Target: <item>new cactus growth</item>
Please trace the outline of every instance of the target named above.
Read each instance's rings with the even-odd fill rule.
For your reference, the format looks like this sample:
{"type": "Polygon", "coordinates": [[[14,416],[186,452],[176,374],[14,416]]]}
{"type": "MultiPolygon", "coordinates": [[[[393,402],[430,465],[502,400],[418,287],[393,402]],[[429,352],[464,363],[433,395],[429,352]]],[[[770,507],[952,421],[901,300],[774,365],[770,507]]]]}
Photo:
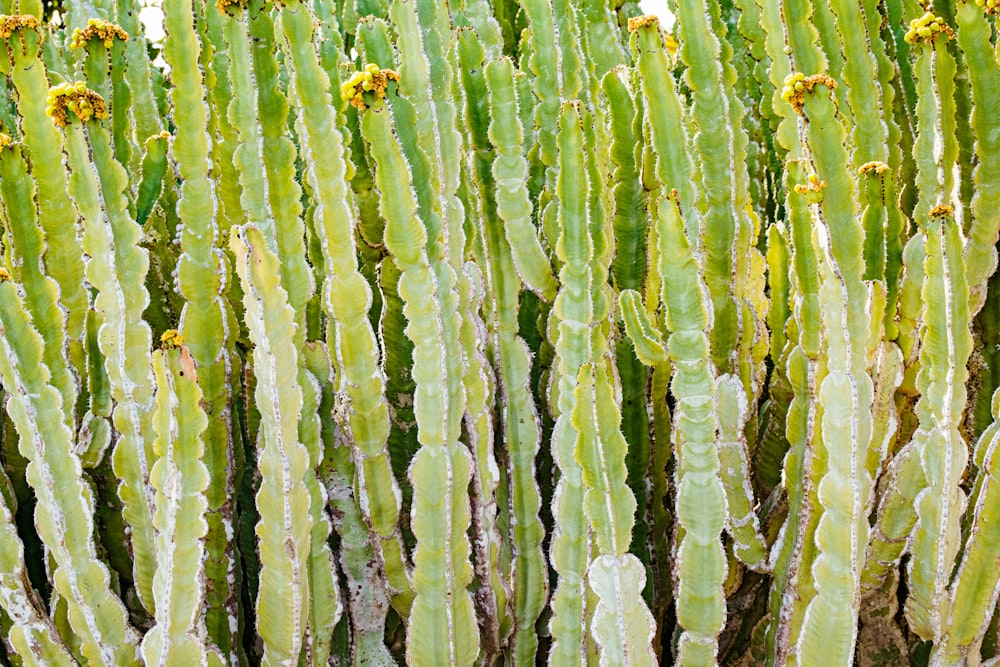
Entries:
{"type": "Polygon", "coordinates": [[[632,0],[167,0],[162,47],[149,44],[133,0],[65,0],[52,21],[35,0],[0,0],[0,665],[89,665],[531,667],[920,665],[954,667],[1000,664],[1000,347],[1000,116],[1000,3],[994,0],[937,1],[924,8],[911,0],[685,0],[670,3],[676,22],[645,15],[632,0]]]}

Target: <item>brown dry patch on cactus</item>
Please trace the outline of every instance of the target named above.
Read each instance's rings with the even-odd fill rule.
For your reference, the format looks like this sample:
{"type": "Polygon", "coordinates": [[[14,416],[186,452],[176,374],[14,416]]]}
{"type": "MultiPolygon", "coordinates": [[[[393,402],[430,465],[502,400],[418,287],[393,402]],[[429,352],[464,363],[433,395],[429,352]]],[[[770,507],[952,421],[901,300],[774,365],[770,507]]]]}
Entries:
{"type": "Polygon", "coordinates": [[[806,94],[812,93],[817,86],[822,85],[832,90],[837,87],[836,81],[831,77],[825,74],[818,74],[807,76],[797,71],[785,78],[782,98],[792,106],[796,112],[801,115],[806,94]]]}
{"type": "Polygon", "coordinates": [[[92,18],[88,20],[87,28],[74,30],[71,42],[71,48],[84,48],[90,40],[102,41],[106,48],[111,48],[115,39],[125,42],[129,40],[129,35],[118,25],[107,21],[92,18]]]}
{"type": "Polygon", "coordinates": [[[46,115],[52,118],[56,125],[61,128],[66,127],[72,119],[70,113],[85,122],[93,118],[103,119],[108,117],[107,107],[103,98],[95,92],[87,88],[84,82],[79,81],[73,84],[69,83],[60,84],[50,89],[48,99],[48,106],[46,110],[46,115]]]}

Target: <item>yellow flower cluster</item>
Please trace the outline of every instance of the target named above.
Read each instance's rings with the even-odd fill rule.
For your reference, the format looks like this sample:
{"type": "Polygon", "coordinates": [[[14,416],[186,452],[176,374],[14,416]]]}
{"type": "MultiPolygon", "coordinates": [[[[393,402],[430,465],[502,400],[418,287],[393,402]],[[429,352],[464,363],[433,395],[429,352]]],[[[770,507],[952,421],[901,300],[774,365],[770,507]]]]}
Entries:
{"type": "Polygon", "coordinates": [[[184,339],[178,331],[174,329],[171,329],[166,331],[162,334],[160,339],[162,347],[165,349],[174,349],[179,347],[184,344],[184,339]]]}
{"type": "Polygon", "coordinates": [[[819,74],[807,76],[800,72],[796,72],[785,77],[782,93],[782,99],[791,104],[796,112],[801,116],[805,95],[812,92],[817,85],[824,85],[832,90],[837,87],[836,81],[824,74],[819,74]]]}
{"type": "Polygon", "coordinates": [[[976,0],[976,4],[981,7],[984,7],[987,13],[992,14],[1000,14],[1000,0],[976,0]]]}
{"type": "Polygon", "coordinates": [[[369,64],[362,70],[354,73],[341,87],[341,97],[360,110],[364,110],[367,106],[364,97],[364,93],[369,92],[373,93],[375,100],[384,98],[389,80],[399,81],[399,74],[393,70],[380,70],[376,64],[369,64]]]}
{"type": "Polygon", "coordinates": [[[9,272],[6,268],[0,267],[0,282],[10,281],[11,277],[9,272]]]}
{"type": "Polygon", "coordinates": [[[925,12],[920,18],[911,20],[909,24],[909,30],[905,33],[904,38],[908,43],[915,43],[922,41],[933,44],[939,36],[943,35],[946,40],[954,37],[954,32],[950,26],[946,25],[942,17],[936,17],[932,12],[925,12]]]}
{"type": "Polygon", "coordinates": [[[62,83],[50,89],[48,97],[48,106],[46,110],[46,115],[52,118],[58,127],[65,127],[71,120],[68,113],[71,112],[84,123],[92,118],[102,119],[108,117],[107,107],[103,98],[95,92],[87,88],[84,82],[79,81],[75,83],[62,83]]]}
{"type": "Polygon", "coordinates": [[[232,8],[241,9],[245,7],[245,0],[217,0],[216,7],[221,14],[230,14],[229,9],[232,8]]]}
{"type": "Polygon", "coordinates": [[[929,214],[932,217],[949,217],[954,215],[954,209],[950,205],[944,204],[939,204],[932,208],[929,214]]]}
{"type": "Polygon", "coordinates": [[[110,48],[113,44],[115,37],[124,42],[129,39],[128,34],[118,25],[104,20],[91,18],[86,28],[74,30],[71,41],[71,48],[83,48],[92,38],[102,42],[106,48],[110,48]]]}
{"type": "Polygon", "coordinates": [[[859,175],[864,175],[873,172],[880,175],[889,170],[890,168],[886,163],[879,161],[874,161],[863,164],[859,169],[859,175]]]}
{"type": "Polygon", "coordinates": [[[659,18],[655,15],[645,15],[629,18],[627,26],[629,32],[633,32],[638,29],[645,26],[650,25],[657,27],[659,27],[659,18]]]}
{"type": "Polygon", "coordinates": [[[41,23],[34,15],[0,15],[0,38],[6,39],[16,32],[25,29],[41,30],[41,23]]]}
{"type": "Polygon", "coordinates": [[[806,184],[798,184],[794,186],[794,191],[798,194],[806,196],[809,203],[818,203],[822,198],[822,192],[827,186],[826,181],[820,181],[816,174],[812,174],[808,176],[806,184]]]}
{"type": "Polygon", "coordinates": [[[13,139],[8,135],[0,132],[0,150],[9,146],[13,143],[13,139]]]}

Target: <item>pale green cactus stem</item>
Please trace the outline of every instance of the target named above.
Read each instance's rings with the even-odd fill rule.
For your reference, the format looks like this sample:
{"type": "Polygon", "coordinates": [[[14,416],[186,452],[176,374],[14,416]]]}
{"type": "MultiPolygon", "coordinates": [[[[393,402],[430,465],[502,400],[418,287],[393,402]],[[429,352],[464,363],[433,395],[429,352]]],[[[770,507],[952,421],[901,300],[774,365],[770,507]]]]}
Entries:
{"type": "Polygon", "coordinates": [[[202,460],[204,449],[201,437],[207,425],[207,418],[201,406],[201,392],[197,384],[197,371],[192,358],[175,331],[169,330],[163,337],[164,349],[153,353],[152,366],[156,379],[156,412],[154,416],[155,441],[153,445],[157,458],[150,476],[150,483],[155,492],[156,511],[153,521],[157,530],[156,573],[152,590],[156,601],[156,625],[144,636],[141,647],[145,664],[194,664],[218,666],[225,664],[221,654],[209,646],[202,613],[205,603],[204,555],[208,525],[204,518],[208,506],[205,494],[209,480],[208,472],[202,460]]]}
{"type": "Polygon", "coordinates": [[[46,271],[44,261],[47,248],[43,232],[38,222],[39,210],[35,204],[37,189],[28,168],[21,145],[11,143],[10,138],[4,135],[3,146],[0,150],[0,194],[6,213],[7,236],[4,240],[15,279],[25,287],[25,304],[39,333],[45,342],[45,359],[50,370],[52,384],[60,391],[63,401],[72,405],[76,392],[64,349],[66,343],[65,316],[59,307],[59,285],[46,271]]]}
{"type": "Polygon", "coordinates": [[[322,290],[323,307],[330,320],[327,343],[338,375],[337,391],[345,396],[348,409],[346,421],[355,455],[358,489],[363,496],[358,501],[377,539],[379,557],[400,609],[409,609],[412,599],[398,523],[400,492],[392,471],[386,446],[389,430],[389,417],[385,402],[385,381],[378,367],[378,343],[367,314],[371,304],[370,287],[358,271],[352,231],[353,205],[349,193],[343,185],[346,168],[344,152],[339,133],[335,133],[336,119],[329,105],[329,82],[311,45],[312,21],[304,4],[281,13],[280,23],[292,73],[291,81],[300,118],[298,126],[303,153],[312,156],[324,155],[324,160],[309,159],[306,171],[307,183],[318,205],[314,214],[315,230],[322,242],[325,279],[322,290]]]}
{"type": "Polygon", "coordinates": [[[971,122],[976,139],[976,152],[978,164],[974,173],[975,189],[971,204],[973,219],[965,223],[966,237],[965,259],[971,293],[970,306],[973,316],[984,306],[988,278],[997,268],[996,242],[1000,236],[1000,122],[990,110],[993,103],[993,94],[1000,86],[1000,61],[995,50],[986,47],[991,29],[983,14],[983,10],[974,3],[962,2],[956,9],[958,43],[963,52],[972,94],[973,105],[971,122]]]}
{"type": "Polygon", "coordinates": [[[971,525],[964,546],[963,555],[950,587],[950,613],[943,642],[935,645],[932,664],[951,667],[969,664],[977,658],[990,619],[995,611],[1000,589],[1000,578],[997,574],[1000,549],[996,532],[989,525],[997,520],[996,515],[1000,505],[997,483],[998,450],[1000,450],[1000,390],[996,390],[992,400],[992,414],[994,421],[983,433],[974,449],[974,463],[978,472],[970,499],[971,525]]]}
{"type": "MultiPolygon", "coordinates": [[[[22,20],[18,29],[0,44],[0,61],[9,58],[10,70],[4,73],[14,85],[24,146],[30,152],[32,160],[31,178],[34,182],[37,217],[32,213],[27,220],[35,220],[33,235],[44,239],[44,244],[29,261],[37,262],[44,246],[44,258],[40,268],[59,286],[56,293],[50,288],[29,292],[27,304],[45,344],[44,360],[49,367],[52,381],[61,393],[65,406],[64,417],[75,432],[77,424],[77,402],[81,397],[78,379],[86,376],[85,325],[88,297],[84,282],[84,263],[77,236],[77,211],[71,199],[65,196],[69,178],[63,165],[63,136],[46,115],[49,86],[45,68],[39,56],[44,33],[37,22],[28,17],[3,17],[4,22],[22,20]],[[57,306],[53,299],[57,299],[65,314],[54,319],[40,314],[57,306]]],[[[28,201],[20,206],[34,207],[28,201]]],[[[34,273],[34,268],[24,270],[34,273]]]]}
{"type": "MultiPolygon", "coordinates": [[[[551,627],[553,644],[549,657],[549,665],[578,665],[583,658],[586,619],[590,616],[587,606],[586,572],[588,561],[589,530],[584,510],[584,492],[583,471],[576,458],[577,441],[581,436],[573,419],[573,409],[579,399],[575,395],[581,368],[591,360],[593,353],[591,325],[599,321],[594,302],[595,287],[592,264],[596,252],[585,211],[590,187],[585,167],[580,161],[594,158],[585,152],[583,119],[579,102],[566,102],[558,120],[559,175],[556,184],[560,237],[555,249],[563,265],[560,271],[561,288],[550,317],[549,327],[555,334],[557,381],[551,385],[550,402],[556,421],[552,436],[553,459],[560,473],[553,500],[555,525],[549,559],[559,578],[551,604],[554,616],[551,627]]],[[[609,305],[604,302],[605,316],[609,305]]]]}
{"type": "Polygon", "coordinates": [[[782,22],[782,0],[756,0],[760,10],[760,24],[765,33],[764,49],[771,62],[769,70],[769,82],[773,90],[771,98],[771,108],[780,119],[775,135],[775,141],[782,151],[790,153],[789,157],[794,158],[801,157],[795,119],[790,104],[781,97],[784,79],[793,72],[789,54],[785,52],[784,28],[782,22]]]}
{"type": "Polygon", "coordinates": [[[672,67],[658,19],[649,15],[629,20],[633,53],[634,51],[643,99],[644,117],[649,122],[649,141],[655,157],[654,172],[658,183],[669,190],[677,190],[681,214],[684,220],[689,238],[697,238],[701,215],[696,207],[695,173],[688,150],[688,141],[681,101],[678,96],[674,80],[670,72],[672,67]]]}
{"type": "Polygon", "coordinates": [[[171,151],[181,183],[176,213],[183,226],[180,231],[181,255],[176,268],[177,289],[185,299],[179,328],[199,369],[198,378],[206,403],[212,407],[208,412],[209,423],[203,438],[205,445],[205,463],[211,479],[206,493],[209,504],[206,574],[211,582],[207,618],[209,637],[224,654],[234,656],[239,644],[233,547],[228,538],[233,529],[230,516],[233,502],[234,462],[230,404],[231,381],[236,357],[232,348],[237,326],[224,292],[230,279],[227,263],[218,246],[217,222],[218,204],[208,170],[210,150],[206,96],[199,64],[201,48],[195,33],[194,8],[189,0],[182,0],[165,7],[166,38],[162,56],[171,67],[170,101],[176,128],[171,151]]]}
{"type": "Polygon", "coordinates": [[[344,657],[357,667],[388,667],[395,664],[384,640],[389,588],[382,568],[373,548],[368,527],[355,498],[354,486],[355,470],[350,443],[345,441],[343,425],[336,420],[337,399],[332,383],[335,379],[330,358],[323,344],[309,342],[304,349],[306,368],[319,379],[322,395],[320,406],[324,456],[318,475],[326,490],[331,510],[333,527],[340,539],[339,570],[347,582],[348,598],[344,602],[353,629],[351,646],[344,657]]]}
{"type": "Polygon", "coordinates": [[[455,277],[448,267],[436,262],[438,270],[432,269],[429,253],[428,232],[417,216],[417,202],[412,183],[400,188],[400,174],[410,181],[408,166],[394,132],[387,104],[377,101],[375,106],[363,112],[361,128],[376,163],[376,180],[382,195],[380,205],[386,221],[385,242],[402,271],[399,286],[409,324],[406,333],[414,345],[413,377],[416,383],[414,406],[421,446],[409,470],[414,489],[412,529],[418,543],[414,558],[413,584],[415,595],[407,629],[407,654],[409,662],[415,666],[448,664],[472,665],[479,649],[472,599],[467,589],[472,577],[466,531],[470,520],[466,488],[470,473],[468,454],[459,443],[448,413],[449,383],[462,379],[449,377],[442,336],[444,331],[443,318],[453,316],[458,309],[454,298],[442,303],[440,295],[450,296],[455,277]]]}
{"type": "Polygon", "coordinates": [[[817,554],[811,570],[816,592],[807,609],[797,644],[800,664],[850,664],[854,651],[859,586],[869,531],[866,511],[874,491],[873,482],[864,465],[872,433],[873,382],[867,372],[870,319],[869,309],[870,292],[863,280],[864,269],[863,252],[864,234],[854,206],[854,182],[849,170],[844,130],[836,116],[836,107],[831,95],[835,84],[828,76],[816,75],[803,80],[804,90],[792,93],[792,102],[802,113],[819,182],[821,202],[816,205],[822,225],[816,233],[816,242],[821,254],[820,302],[826,336],[824,342],[827,372],[818,387],[822,429],[822,446],[817,452],[813,473],[824,472],[815,490],[823,513],[818,517],[815,539],[817,554]]]}
{"type": "Polygon", "coordinates": [[[881,115],[870,113],[872,108],[882,108],[882,97],[876,70],[877,64],[870,45],[881,37],[877,34],[869,34],[864,20],[863,9],[858,3],[846,0],[834,0],[829,6],[836,18],[836,34],[845,57],[841,78],[846,86],[845,98],[851,111],[851,119],[846,122],[854,126],[851,135],[853,146],[851,153],[851,163],[856,168],[870,161],[888,161],[887,141],[888,129],[881,115]]]}
{"type": "Polygon", "coordinates": [[[254,367],[257,380],[255,400],[261,415],[260,440],[258,444],[258,465],[261,472],[261,485],[256,497],[260,520],[256,528],[261,563],[260,586],[256,604],[258,633],[264,641],[263,664],[268,665],[297,665],[303,645],[309,613],[308,563],[312,522],[309,493],[306,484],[310,469],[309,451],[299,442],[298,427],[303,398],[297,378],[299,366],[294,337],[294,312],[279,281],[278,258],[268,248],[263,233],[251,226],[233,228],[231,246],[243,288],[244,307],[254,350],[254,367]]]}
{"type": "Polygon", "coordinates": [[[6,409],[19,434],[18,445],[22,455],[29,460],[27,479],[38,499],[35,520],[38,531],[55,565],[52,577],[55,588],[67,603],[67,612],[73,635],[80,638],[82,655],[93,665],[138,665],[138,637],[129,624],[126,610],[111,589],[108,567],[99,559],[94,541],[94,496],[83,476],[79,458],[73,451],[73,437],[66,420],[61,396],[50,383],[50,374],[43,360],[44,342],[32,325],[15,283],[5,281],[0,284],[0,380],[7,390],[6,409]]]}
{"type": "Polygon", "coordinates": [[[547,301],[551,301],[555,295],[557,284],[551,265],[539,240],[532,219],[532,206],[527,188],[528,164],[523,154],[524,134],[518,115],[518,97],[516,93],[513,63],[508,58],[501,58],[487,64],[487,82],[490,98],[490,116],[489,137],[497,152],[492,168],[495,185],[497,211],[503,222],[503,230],[518,274],[526,285],[547,301]]]}
{"type": "MultiPolygon", "coordinates": [[[[785,40],[791,52],[792,67],[790,73],[796,71],[811,74],[822,72],[827,69],[827,60],[823,51],[818,45],[819,35],[811,20],[813,13],[813,3],[809,0],[781,0],[781,15],[785,28],[785,40]]],[[[772,0],[761,0],[768,3],[772,0]]]]}
{"type": "MultiPolygon", "coordinates": [[[[143,606],[152,615],[156,614],[152,587],[157,558],[152,519],[153,502],[149,476],[154,460],[152,420],[154,407],[154,387],[149,350],[152,343],[152,334],[142,315],[150,301],[144,285],[149,264],[147,252],[139,246],[141,230],[129,213],[126,197],[127,174],[113,156],[110,134],[97,120],[84,123],[72,112],[65,127],[67,163],[71,171],[69,191],[76,203],[83,223],[82,248],[89,258],[86,267],[87,280],[97,291],[94,308],[101,321],[98,337],[114,401],[113,423],[118,436],[113,457],[113,470],[120,480],[119,495],[124,505],[123,515],[129,527],[136,588],[143,606]]],[[[58,87],[52,91],[55,116],[58,120],[61,105],[71,103],[74,98],[61,95],[58,87]]],[[[76,96],[82,95],[79,84],[74,90],[76,96]]]]}
{"type": "Polygon", "coordinates": [[[728,514],[725,490],[719,476],[719,456],[714,442],[717,424],[714,403],[716,377],[709,350],[708,332],[712,324],[709,294],[685,233],[676,197],[666,197],[659,201],[657,223],[660,245],[660,270],[664,283],[662,298],[667,310],[666,324],[670,334],[668,353],[675,372],[670,387],[675,399],[673,438],[676,459],[675,486],[677,495],[676,514],[679,530],[675,564],[677,619],[682,629],[677,659],[681,665],[713,665],[717,659],[718,637],[724,624],[726,603],[723,588],[727,567],[721,536],[728,514]]]}
{"type": "Polygon", "coordinates": [[[804,160],[797,159],[786,163],[786,187],[790,226],[792,335],[786,366],[787,378],[793,395],[786,414],[786,434],[789,444],[784,464],[784,483],[788,496],[789,513],[779,533],[772,560],[775,581],[770,598],[771,622],[766,633],[767,665],[782,664],[801,625],[801,619],[811,591],[800,591],[799,582],[809,578],[802,575],[803,560],[812,554],[811,539],[816,509],[809,486],[810,446],[816,439],[817,404],[812,389],[820,379],[820,316],[818,259],[812,241],[813,215],[808,206],[809,189],[804,160]]]}
{"type": "Polygon", "coordinates": [[[906,602],[906,613],[911,629],[923,638],[938,641],[948,632],[951,601],[948,592],[952,572],[961,544],[961,518],[966,506],[966,497],[960,486],[968,456],[968,448],[960,428],[966,400],[967,363],[973,347],[970,323],[969,297],[960,232],[950,209],[939,207],[926,228],[925,277],[921,296],[925,309],[918,380],[922,398],[917,403],[918,429],[914,436],[927,484],[915,497],[917,523],[911,538],[911,558],[907,570],[910,595],[906,602]]]}
{"type": "Polygon", "coordinates": [[[504,441],[510,466],[512,524],[511,531],[514,550],[511,578],[514,628],[513,647],[515,665],[531,665],[535,664],[538,641],[534,626],[546,601],[548,585],[546,568],[541,548],[544,532],[539,516],[541,497],[535,475],[535,462],[541,438],[539,418],[529,385],[532,361],[526,345],[518,332],[518,312],[521,281],[515,264],[518,253],[510,244],[516,240],[509,225],[504,225],[503,203],[506,179],[519,191],[522,186],[515,178],[519,172],[522,147],[514,141],[521,129],[518,117],[517,98],[512,64],[504,58],[488,62],[485,69],[485,82],[489,97],[489,115],[488,139],[499,153],[490,170],[497,187],[497,210],[495,214],[485,209],[483,221],[484,250],[489,270],[487,275],[495,319],[488,326],[493,337],[499,368],[499,391],[503,404],[504,441]],[[511,166],[516,170],[514,174],[507,173],[511,166]],[[505,113],[512,114],[505,123],[505,113]]]}
{"type": "MultiPolygon", "coordinates": [[[[9,623],[5,630],[5,638],[26,667],[72,667],[78,664],[64,642],[54,622],[47,614],[40,596],[28,583],[28,574],[25,567],[25,551],[14,520],[14,511],[5,492],[0,498],[0,604],[9,623]]],[[[9,479],[4,474],[0,483],[10,485],[9,479]]]]}
{"type": "Polygon", "coordinates": [[[951,205],[955,182],[954,169],[959,150],[956,128],[955,78],[958,66],[946,43],[955,35],[942,18],[928,12],[911,22],[905,39],[914,45],[917,55],[915,66],[918,90],[916,141],[913,156],[917,166],[916,183],[919,198],[912,217],[919,224],[925,223],[933,207],[943,204],[951,205]]]}

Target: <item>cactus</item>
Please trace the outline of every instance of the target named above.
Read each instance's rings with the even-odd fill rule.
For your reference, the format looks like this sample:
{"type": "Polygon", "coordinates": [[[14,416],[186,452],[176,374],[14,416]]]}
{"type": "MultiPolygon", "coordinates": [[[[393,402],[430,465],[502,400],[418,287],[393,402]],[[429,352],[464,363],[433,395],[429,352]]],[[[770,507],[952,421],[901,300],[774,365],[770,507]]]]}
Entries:
{"type": "Polygon", "coordinates": [[[641,15],[636,3],[599,0],[175,0],[165,3],[165,42],[151,45],[131,0],[71,1],[44,19],[40,1],[0,2],[0,665],[300,665],[527,666],[920,664],[947,667],[998,664],[1000,391],[996,342],[1000,167],[998,2],[987,0],[917,3],[912,0],[687,0],[669,3],[676,22],[641,15]]]}

